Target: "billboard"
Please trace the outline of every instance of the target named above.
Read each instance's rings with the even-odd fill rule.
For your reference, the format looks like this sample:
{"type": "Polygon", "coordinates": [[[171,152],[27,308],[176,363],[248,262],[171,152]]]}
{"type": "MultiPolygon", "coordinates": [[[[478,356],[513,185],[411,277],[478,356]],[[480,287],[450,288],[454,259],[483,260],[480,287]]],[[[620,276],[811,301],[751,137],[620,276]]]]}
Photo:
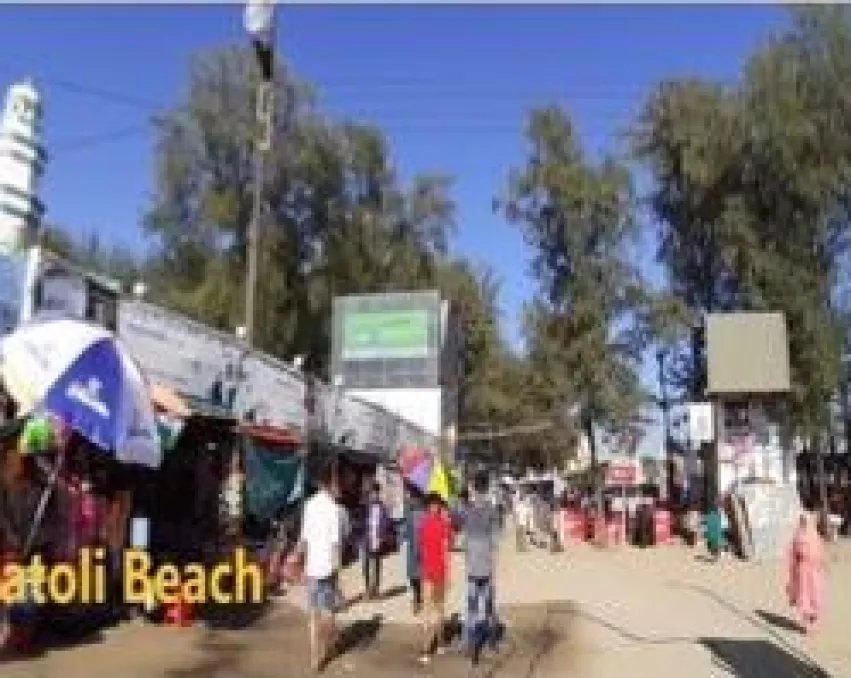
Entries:
{"type": "Polygon", "coordinates": [[[706,328],[706,338],[708,354],[708,393],[718,395],[749,394],[775,394],[789,391],[791,383],[786,319],[783,313],[736,312],[732,313],[713,313],[708,316],[706,328]]]}
{"type": "Polygon", "coordinates": [[[340,297],[334,299],[332,343],[332,373],[341,379],[345,388],[425,388],[438,386],[440,377],[441,333],[441,303],[438,291],[372,294],[340,297]]]}
{"type": "Polygon", "coordinates": [[[426,358],[429,352],[428,311],[423,309],[401,310],[351,311],[343,316],[342,357],[344,361],[371,360],[386,358],[426,358]]]}

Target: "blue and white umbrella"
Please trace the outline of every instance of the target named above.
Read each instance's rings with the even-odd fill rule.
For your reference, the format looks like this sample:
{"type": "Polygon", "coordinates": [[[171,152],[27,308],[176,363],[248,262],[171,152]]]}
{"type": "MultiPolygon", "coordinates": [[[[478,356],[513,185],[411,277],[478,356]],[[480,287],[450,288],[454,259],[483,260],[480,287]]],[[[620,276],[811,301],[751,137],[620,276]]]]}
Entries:
{"type": "Polygon", "coordinates": [[[19,405],[22,415],[43,409],[62,418],[74,430],[101,449],[114,453],[119,461],[157,468],[162,460],[156,419],[148,387],[139,369],[112,333],[105,329],[76,320],[56,319],[36,323],[22,327],[0,341],[0,376],[10,395],[19,405]]]}

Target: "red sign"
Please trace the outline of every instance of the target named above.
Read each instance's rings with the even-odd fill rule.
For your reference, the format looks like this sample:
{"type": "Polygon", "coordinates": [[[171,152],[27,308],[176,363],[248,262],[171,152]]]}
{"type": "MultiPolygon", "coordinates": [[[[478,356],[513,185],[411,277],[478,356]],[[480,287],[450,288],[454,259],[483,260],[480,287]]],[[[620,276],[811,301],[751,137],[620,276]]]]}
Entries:
{"type": "Polygon", "coordinates": [[[624,464],[610,464],[606,469],[606,484],[617,486],[628,486],[636,484],[638,480],[638,470],[636,464],[624,464]]]}

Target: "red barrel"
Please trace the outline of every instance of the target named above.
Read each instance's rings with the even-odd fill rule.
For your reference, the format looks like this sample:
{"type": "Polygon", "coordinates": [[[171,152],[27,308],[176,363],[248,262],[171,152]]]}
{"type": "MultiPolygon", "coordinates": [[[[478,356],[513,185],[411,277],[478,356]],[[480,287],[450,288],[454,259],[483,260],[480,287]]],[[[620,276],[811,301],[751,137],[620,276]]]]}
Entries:
{"type": "Polygon", "coordinates": [[[622,514],[615,514],[606,521],[606,530],[607,542],[610,544],[622,544],[625,538],[624,520],[622,514]]]}
{"type": "Polygon", "coordinates": [[[567,538],[576,541],[583,541],[585,537],[586,528],[584,516],[582,512],[574,509],[566,509],[562,511],[562,517],[564,528],[564,533],[567,538]]]}
{"type": "Polygon", "coordinates": [[[672,522],[671,511],[664,509],[656,509],[653,516],[654,536],[654,544],[659,545],[664,545],[670,543],[672,539],[672,522]]]}

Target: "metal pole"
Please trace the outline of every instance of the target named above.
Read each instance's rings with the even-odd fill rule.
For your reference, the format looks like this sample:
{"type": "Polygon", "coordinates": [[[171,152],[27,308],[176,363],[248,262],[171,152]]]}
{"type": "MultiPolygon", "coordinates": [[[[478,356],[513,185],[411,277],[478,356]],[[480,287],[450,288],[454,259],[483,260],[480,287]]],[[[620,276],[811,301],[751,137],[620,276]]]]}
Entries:
{"type": "MultiPolygon", "coordinates": [[[[255,140],[254,151],[254,172],[252,196],[252,215],[249,225],[247,243],[248,251],[245,308],[246,345],[251,349],[255,343],[256,301],[259,261],[260,221],[262,217],[262,204],[265,169],[265,154],[266,146],[260,138],[255,140]]],[[[261,80],[257,89],[257,125],[265,125],[264,106],[269,94],[269,83],[261,80]]]]}
{"type": "Polygon", "coordinates": [[[262,202],[265,170],[265,154],[271,149],[273,126],[273,94],[275,15],[273,0],[249,0],[245,12],[245,26],[251,38],[261,76],[256,92],[256,128],[253,140],[254,146],[254,170],[252,200],[252,214],[247,233],[247,264],[245,300],[245,314],[246,342],[249,349],[254,347],[256,339],[256,304],[261,230],[260,226],[263,210],[262,202]]]}

